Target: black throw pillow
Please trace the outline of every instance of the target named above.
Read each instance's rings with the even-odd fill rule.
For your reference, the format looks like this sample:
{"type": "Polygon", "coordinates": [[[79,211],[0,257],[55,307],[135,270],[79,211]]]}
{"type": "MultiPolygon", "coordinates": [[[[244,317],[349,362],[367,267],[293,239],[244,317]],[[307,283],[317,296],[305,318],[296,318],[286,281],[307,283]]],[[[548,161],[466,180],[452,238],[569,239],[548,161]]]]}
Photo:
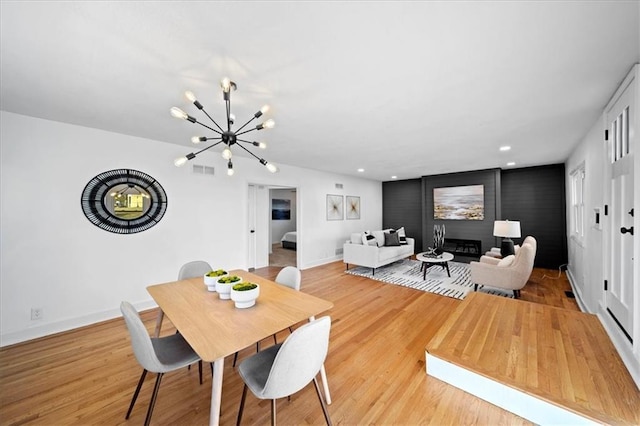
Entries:
{"type": "Polygon", "coordinates": [[[389,233],[385,232],[384,234],[385,238],[385,246],[400,246],[399,237],[398,233],[397,232],[389,233]]]}

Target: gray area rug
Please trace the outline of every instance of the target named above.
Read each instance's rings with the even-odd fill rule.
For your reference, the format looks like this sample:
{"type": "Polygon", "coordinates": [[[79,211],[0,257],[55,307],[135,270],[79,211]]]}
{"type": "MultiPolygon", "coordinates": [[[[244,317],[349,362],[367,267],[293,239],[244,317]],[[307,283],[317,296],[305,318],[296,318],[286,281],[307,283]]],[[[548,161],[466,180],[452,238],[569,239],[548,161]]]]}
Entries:
{"type": "MultiPolygon", "coordinates": [[[[364,277],[383,282],[402,286],[462,300],[469,292],[473,292],[474,285],[470,280],[470,268],[467,263],[449,262],[449,269],[452,277],[448,277],[445,269],[438,266],[430,267],[427,272],[425,281],[421,269],[421,262],[416,260],[404,259],[376,269],[374,276],[371,268],[359,266],[351,268],[345,272],[350,274],[364,277]]],[[[489,287],[479,286],[478,292],[513,298],[513,292],[500,290],[489,287]]]]}

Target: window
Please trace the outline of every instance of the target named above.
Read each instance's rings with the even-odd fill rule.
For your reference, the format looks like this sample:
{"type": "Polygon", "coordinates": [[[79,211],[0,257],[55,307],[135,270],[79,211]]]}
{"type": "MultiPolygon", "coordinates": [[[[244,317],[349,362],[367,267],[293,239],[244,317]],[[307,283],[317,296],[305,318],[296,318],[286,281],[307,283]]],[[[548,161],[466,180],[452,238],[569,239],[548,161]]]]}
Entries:
{"type": "Polygon", "coordinates": [[[583,163],[570,173],[571,184],[571,216],[570,221],[571,231],[571,235],[576,237],[582,239],[584,235],[584,191],[585,169],[584,163],[583,163]]]}

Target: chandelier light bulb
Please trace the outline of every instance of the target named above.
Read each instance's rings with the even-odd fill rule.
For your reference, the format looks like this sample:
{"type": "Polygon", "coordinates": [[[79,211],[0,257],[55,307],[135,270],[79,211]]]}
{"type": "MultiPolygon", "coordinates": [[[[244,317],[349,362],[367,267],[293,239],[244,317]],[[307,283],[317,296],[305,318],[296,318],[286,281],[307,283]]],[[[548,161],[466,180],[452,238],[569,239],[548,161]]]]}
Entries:
{"type": "Polygon", "coordinates": [[[223,78],[220,84],[224,92],[229,92],[231,83],[229,79],[229,78],[224,77],[226,78],[223,78]]]}
{"type": "Polygon", "coordinates": [[[227,175],[229,176],[233,176],[234,172],[233,165],[231,161],[229,161],[228,164],[227,175]]]}
{"type": "Polygon", "coordinates": [[[261,149],[265,149],[267,148],[267,144],[263,142],[260,142],[255,145],[261,149]]]}
{"type": "Polygon", "coordinates": [[[184,119],[186,120],[188,117],[188,113],[187,115],[184,111],[177,107],[172,107],[170,110],[171,115],[177,118],[184,119]]]}
{"type": "Polygon", "coordinates": [[[265,167],[272,173],[274,173],[278,172],[278,167],[272,163],[267,163],[265,167]]]}
{"type": "Polygon", "coordinates": [[[224,149],[221,154],[222,156],[225,160],[229,160],[232,156],[232,152],[231,151],[228,147],[224,149]]]}
{"type": "Polygon", "coordinates": [[[262,124],[263,128],[271,129],[275,126],[275,122],[273,119],[269,119],[262,124]]]}
{"type": "Polygon", "coordinates": [[[189,91],[186,91],[185,94],[186,98],[190,101],[192,102],[196,102],[197,100],[197,99],[193,92],[189,91]]]}
{"type": "Polygon", "coordinates": [[[206,137],[194,136],[191,138],[191,142],[195,144],[199,144],[201,142],[206,141],[206,137]]]}
{"type": "Polygon", "coordinates": [[[175,160],[174,163],[176,167],[180,167],[184,165],[188,160],[188,159],[185,155],[184,157],[180,157],[175,160]]]}
{"type": "Polygon", "coordinates": [[[269,105],[264,105],[260,110],[261,113],[263,114],[269,111],[270,107],[269,105]]]}

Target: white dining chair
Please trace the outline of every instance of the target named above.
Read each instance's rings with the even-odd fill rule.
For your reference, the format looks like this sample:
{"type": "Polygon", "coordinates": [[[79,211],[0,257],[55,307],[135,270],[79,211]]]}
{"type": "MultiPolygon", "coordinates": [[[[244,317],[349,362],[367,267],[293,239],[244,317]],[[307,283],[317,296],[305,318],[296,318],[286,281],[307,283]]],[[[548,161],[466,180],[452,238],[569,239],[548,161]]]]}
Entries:
{"type": "Polygon", "coordinates": [[[181,334],[176,333],[165,337],[155,338],[150,337],[145,326],[136,310],[129,302],[123,301],[120,308],[131,337],[131,342],[136,360],[144,368],[133,396],[128,410],[125,419],[129,419],[147,373],[151,372],[157,374],[154,388],[149,405],[145,420],[145,426],[149,425],[163,374],[191,365],[191,364],[201,360],[191,347],[184,339],[181,334]]]}
{"type": "Polygon", "coordinates": [[[316,377],[323,365],[328,352],[331,319],[328,315],[308,323],[295,330],[283,343],[272,346],[242,361],[239,366],[238,371],[244,383],[243,392],[237,420],[237,426],[241,423],[247,391],[248,388],[259,399],[271,399],[271,424],[276,425],[276,399],[287,397],[299,391],[313,381],[327,424],[332,425],[327,407],[321,393],[316,377]]]}

